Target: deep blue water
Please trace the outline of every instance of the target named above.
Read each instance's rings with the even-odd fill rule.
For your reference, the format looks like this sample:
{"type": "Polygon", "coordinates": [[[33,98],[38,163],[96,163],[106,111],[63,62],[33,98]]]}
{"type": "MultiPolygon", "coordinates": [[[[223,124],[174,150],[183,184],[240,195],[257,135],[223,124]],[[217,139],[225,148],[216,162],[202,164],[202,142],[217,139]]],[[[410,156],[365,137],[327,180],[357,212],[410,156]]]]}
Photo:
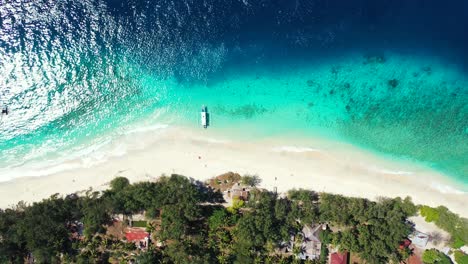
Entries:
{"type": "Polygon", "coordinates": [[[290,0],[286,1],[210,0],[160,1],[0,1],[0,100],[11,112],[0,120],[0,171],[5,172],[31,163],[65,159],[90,145],[103,144],[137,121],[161,112],[154,122],[176,125],[190,119],[201,103],[212,106],[214,116],[218,116],[219,126],[228,127],[233,124],[258,122],[260,136],[294,130],[312,134],[316,132],[384,154],[426,164],[466,183],[468,178],[468,3],[464,1],[320,1],[290,0]],[[283,123],[271,125],[272,118],[282,117],[283,123]]]}

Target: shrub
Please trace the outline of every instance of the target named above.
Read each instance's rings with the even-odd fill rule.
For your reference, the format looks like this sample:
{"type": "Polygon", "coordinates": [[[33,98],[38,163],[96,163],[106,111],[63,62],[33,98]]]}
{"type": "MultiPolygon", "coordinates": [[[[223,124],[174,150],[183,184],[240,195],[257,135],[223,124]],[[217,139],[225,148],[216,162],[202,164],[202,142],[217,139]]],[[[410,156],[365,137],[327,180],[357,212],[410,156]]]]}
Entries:
{"type": "Polygon", "coordinates": [[[452,245],[451,245],[453,248],[458,249],[465,245],[465,243],[459,236],[455,236],[453,239],[452,245]]]}
{"type": "Polygon", "coordinates": [[[461,251],[455,251],[455,260],[457,263],[458,264],[468,264],[468,255],[461,251]]]}
{"type": "Polygon", "coordinates": [[[244,207],[245,203],[244,201],[239,199],[240,198],[234,198],[232,202],[232,206],[227,208],[227,211],[231,213],[232,214],[236,214],[240,208],[244,207]]]}
{"type": "Polygon", "coordinates": [[[126,188],[126,187],[130,185],[129,181],[127,178],[123,177],[115,177],[110,183],[110,185],[112,190],[117,192],[121,191],[126,188]]]}
{"type": "Polygon", "coordinates": [[[421,207],[420,212],[423,217],[425,217],[425,221],[428,222],[433,222],[438,220],[439,218],[439,213],[436,208],[433,208],[425,205],[421,207]]]}
{"type": "Polygon", "coordinates": [[[423,254],[422,259],[423,263],[428,264],[452,264],[452,262],[448,256],[447,256],[443,253],[435,249],[431,249],[429,250],[425,250],[423,254]]]}
{"type": "Polygon", "coordinates": [[[458,215],[454,213],[449,211],[447,207],[441,206],[434,208],[427,206],[421,206],[420,211],[421,215],[424,216],[427,222],[434,222],[437,226],[446,231],[452,236],[452,246],[455,248],[459,248],[468,243],[468,219],[462,218],[458,215]]]}
{"type": "Polygon", "coordinates": [[[261,179],[256,175],[246,175],[241,178],[241,182],[242,184],[254,187],[261,183],[261,179]]]}

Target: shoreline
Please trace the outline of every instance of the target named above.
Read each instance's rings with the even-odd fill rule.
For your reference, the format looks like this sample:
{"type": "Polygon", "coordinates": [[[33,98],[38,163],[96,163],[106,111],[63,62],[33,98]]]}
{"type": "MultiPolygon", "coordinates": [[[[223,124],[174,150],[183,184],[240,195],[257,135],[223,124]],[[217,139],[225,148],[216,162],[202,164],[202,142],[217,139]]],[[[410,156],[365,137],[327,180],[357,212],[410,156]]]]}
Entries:
{"type": "MultiPolygon", "coordinates": [[[[310,189],[319,192],[327,192],[365,198],[373,200],[381,196],[392,197],[401,197],[410,196],[416,204],[423,204],[431,206],[443,205],[463,217],[468,217],[465,202],[468,198],[468,193],[458,190],[455,183],[444,175],[421,166],[388,160],[346,143],[313,138],[288,137],[284,138],[274,137],[257,140],[244,140],[227,137],[213,129],[203,130],[185,127],[168,127],[155,133],[151,132],[137,133],[118,141],[128,146],[128,151],[123,155],[111,157],[105,162],[88,167],[82,167],[38,177],[23,177],[0,183],[0,208],[10,207],[22,200],[29,203],[46,198],[55,193],[64,195],[89,189],[100,190],[107,188],[107,184],[116,176],[126,176],[131,182],[151,180],[163,174],[176,173],[202,181],[229,171],[245,174],[257,174],[262,180],[260,187],[271,190],[277,186],[279,193],[295,188],[310,189]],[[129,148],[134,145],[143,147],[129,148]]],[[[81,162],[76,160],[60,164],[65,166],[81,162]]]]}

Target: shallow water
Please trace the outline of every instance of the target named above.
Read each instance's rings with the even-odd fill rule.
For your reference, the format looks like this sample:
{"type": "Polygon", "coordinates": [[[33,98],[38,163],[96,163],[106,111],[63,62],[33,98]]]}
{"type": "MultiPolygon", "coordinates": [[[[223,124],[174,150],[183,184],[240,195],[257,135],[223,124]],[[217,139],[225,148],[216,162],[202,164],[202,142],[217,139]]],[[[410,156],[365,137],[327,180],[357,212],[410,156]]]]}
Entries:
{"type": "Polygon", "coordinates": [[[149,128],[160,129],[159,124],[198,126],[198,112],[201,105],[208,105],[212,120],[212,129],[234,130],[250,140],[292,132],[349,142],[390,158],[411,160],[441,171],[462,183],[468,184],[468,79],[467,74],[468,48],[468,5],[461,0],[437,5],[415,0],[410,3],[392,3],[324,1],[160,1],[156,4],[143,1],[40,1],[0,2],[0,100],[11,112],[0,120],[0,179],[13,169],[33,164],[50,164],[84,155],[135,129],[143,119],[149,128]]]}

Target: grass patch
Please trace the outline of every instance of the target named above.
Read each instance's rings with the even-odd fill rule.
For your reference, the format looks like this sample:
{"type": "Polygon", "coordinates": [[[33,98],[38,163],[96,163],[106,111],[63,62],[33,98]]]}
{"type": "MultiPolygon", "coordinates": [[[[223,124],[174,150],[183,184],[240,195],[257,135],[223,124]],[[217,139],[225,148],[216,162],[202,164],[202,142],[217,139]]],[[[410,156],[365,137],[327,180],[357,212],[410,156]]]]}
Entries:
{"type": "Polygon", "coordinates": [[[133,221],[132,224],[133,227],[141,227],[146,228],[147,226],[147,221],[133,221]]]}

